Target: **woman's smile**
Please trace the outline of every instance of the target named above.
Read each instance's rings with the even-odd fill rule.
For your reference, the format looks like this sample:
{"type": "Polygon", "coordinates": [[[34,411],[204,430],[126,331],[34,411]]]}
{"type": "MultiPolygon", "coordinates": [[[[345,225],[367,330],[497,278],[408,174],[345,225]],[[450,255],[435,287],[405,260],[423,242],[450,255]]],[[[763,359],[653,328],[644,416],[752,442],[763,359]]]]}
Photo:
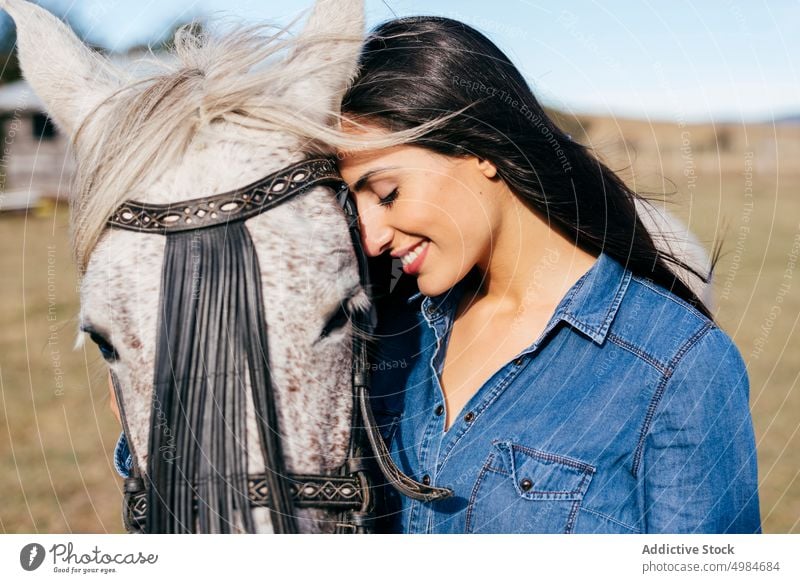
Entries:
{"type": "Polygon", "coordinates": [[[418,244],[409,252],[400,257],[403,266],[403,270],[406,274],[413,275],[417,274],[420,270],[423,263],[427,255],[427,251],[429,247],[430,241],[426,240],[418,244]]]}

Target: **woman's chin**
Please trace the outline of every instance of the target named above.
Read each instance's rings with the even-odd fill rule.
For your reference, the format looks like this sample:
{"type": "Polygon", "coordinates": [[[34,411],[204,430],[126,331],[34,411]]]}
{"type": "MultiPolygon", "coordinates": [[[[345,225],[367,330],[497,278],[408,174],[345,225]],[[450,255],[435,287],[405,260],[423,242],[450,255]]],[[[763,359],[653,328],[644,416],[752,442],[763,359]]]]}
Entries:
{"type": "Polygon", "coordinates": [[[417,275],[417,287],[422,294],[429,297],[434,297],[442,293],[440,284],[439,286],[435,280],[435,279],[422,273],[417,275]]]}
{"type": "Polygon", "coordinates": [[[456,282],[452,281],[447,278],[437,277],[433,274],[423,272],[417,275],[417,287],[422,294],[429,297],[435,297],[444,294],[454,287],[456,282]]]}

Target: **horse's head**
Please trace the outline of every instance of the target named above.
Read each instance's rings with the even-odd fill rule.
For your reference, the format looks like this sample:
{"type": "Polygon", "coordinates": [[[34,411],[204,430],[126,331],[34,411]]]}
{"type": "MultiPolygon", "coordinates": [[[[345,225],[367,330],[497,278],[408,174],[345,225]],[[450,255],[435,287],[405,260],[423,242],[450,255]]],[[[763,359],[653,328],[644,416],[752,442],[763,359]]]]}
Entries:
{"type": "MultiPolygon", "coordinates": [[[[269,510],[241,511],[242,474],[262,474],[267,467],[263,429],[279,433],[286,472],[308,474],[330,473],[343,463],[350,434],[350,366],[352,325],[346,315],[367,305],[346,220],[330,189],[317,186],[281,205],[233,227],[186,233],[179,246],[170,244],[169,236],[108,228],[108,219],[124,201],[173,205],[241,187],[317,153],[331,152],[325,139],[342,94],[355,71],[363,27],[362,0],[319,1],[299,36],[265,35],[262,29],[241,29],[218,36],[180,31],[170,60],[160,62],[160,71],[140,77],[85,47],[66,26],[43,9],[22,0],[0,0],[16,22],[20,60],[24,76],[44,102],[52,119],[71,137],[78,166],[72,217],[76,259],[82,276],[80,325],[99,346],[118,385],[120,403],[140,472],[165,489],[180,483],[187,500],[166,491],[158,492],[166,516],[154,528],[195,531],[245,530],[254,523],[261,530],[270,528],[269,510]],[[242,356],[245,346],[261,348],[258,336],[263,333],[251,299],[258,296],[267,328],[269,375],[277,409],[277,428],[262,419],[263,403],[253,402],[252,375],[263,376],[256,363],[242,356]],[[206,511],[190,525],[179,522],[197,514],[170,504],[193,504],[192,491],[206,511]],[[242,270],[256,273],[261,287],[256,296],[242,270]],[[175,309],[188,321],[175,321],[175,309]],[[246,310],[236,303],[251,298],[246,310]],[[196,426],[179,426],[189,418],[196,426]]],[[[321,512],[298,510],[299,530],[327,530],[321,512]]]]}

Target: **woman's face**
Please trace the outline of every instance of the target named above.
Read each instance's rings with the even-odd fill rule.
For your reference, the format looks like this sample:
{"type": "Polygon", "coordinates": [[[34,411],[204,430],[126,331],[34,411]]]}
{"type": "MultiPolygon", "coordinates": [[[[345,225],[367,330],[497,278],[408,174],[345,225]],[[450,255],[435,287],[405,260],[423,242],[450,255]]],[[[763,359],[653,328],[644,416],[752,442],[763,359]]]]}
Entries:
{"type": "Polygon", "coordinates": [[[427,296],[438,296],[450,289],[476,265],[487,267],[503,210],[502,204],[506,195],[510,194],[502,181],[496,177],[496,169],[490,162],[472,157],[457,158],[441,155],[421,147],[404,145],[380,150],[340,152],[339,170],[349,186],[358,208],[362,240],[367,255],[376,256],[386,252],[402,260],[404,272],[417,277],[419,290],[427,296]]]}

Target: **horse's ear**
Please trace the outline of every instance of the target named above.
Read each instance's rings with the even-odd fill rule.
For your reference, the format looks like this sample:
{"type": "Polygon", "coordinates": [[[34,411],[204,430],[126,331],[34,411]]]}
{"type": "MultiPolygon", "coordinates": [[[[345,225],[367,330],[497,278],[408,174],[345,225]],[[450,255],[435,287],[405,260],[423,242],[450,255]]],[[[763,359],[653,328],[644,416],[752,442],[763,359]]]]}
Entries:
{"type": "Polygon", "coordinates": [[[86,46],[66,24],[44,9],[25,0],[0,0],[0,7],[6,10],[15,21],[17,33],[17,49],[23,76],[44,103],[49,115],[67,135],[72,135],[89,112],[118,87],[118,78],[111,63],[104,57],[86,46]]]}
{"type": "Polygon", "coordinates": [[[285,95],[292,102],[305,114],[324,120],[329,111],[338,112],[342,96],[357,72],[359,54],[364,40],[365,13],[363,0],[317,0],[300,36],[298,48],[291,53],[285,63],[287,74],[299,73],[285,95]],[[311,71],[307,76],[304,71],[311,71]]]}

